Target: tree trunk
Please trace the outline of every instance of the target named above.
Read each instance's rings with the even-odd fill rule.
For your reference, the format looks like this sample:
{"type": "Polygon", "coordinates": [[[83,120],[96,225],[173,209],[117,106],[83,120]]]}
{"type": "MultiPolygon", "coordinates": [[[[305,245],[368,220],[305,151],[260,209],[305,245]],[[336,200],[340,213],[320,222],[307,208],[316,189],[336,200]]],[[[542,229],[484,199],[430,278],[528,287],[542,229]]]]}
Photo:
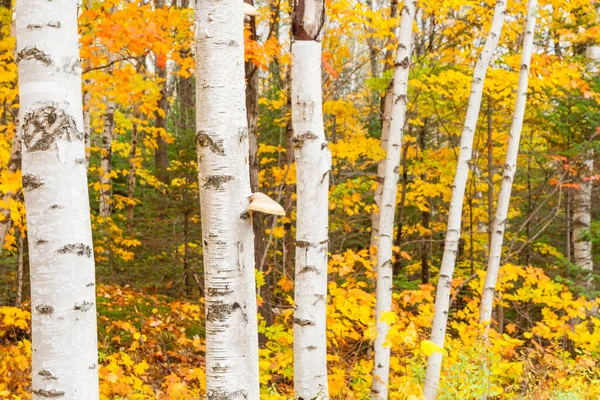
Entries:
{"type": "MultiPolygon", "coordinates": [[[[15,136],[12,142],[11,153],[8,164],[8,170],[13,173],[20,169],[21,169],[21,158],[22,156],[21,151],[22,147],[20,138],[15,136]]],[[[1,211],[3,219],[0,223],[0,254],[1,254],[5,239],[12,226],[12,220],[10,216],[10,209],[6,209],[1,211]]],[[[17,199],[17,193],[10,193],[6,193],[2,200],[6,202],[17,199]]]]}
{"type": "MultiPolygon", "coordinates": [[[[136,157],[138,136],[138,127],[137,122],[133,122],[131,138],[130,144],[129,161],[128,188],[128,195],[129,203],[127,207],[127,225],[130,230],[133,226],[134,214],[135,203],[134,205],[133,201],[135,197],[136,177],[136,165],[137,161],[136,157]]],[[[135,113],[134,118],[135,120],[135,113]]]]}
{"type": "Polygon", "coordinates": [[[74,400],[99,398],[95,294],[94,260],[88,196],[87,173],[84,144],[80,62],[77,23],[77,2],[61,0],[52,1],[22,0],[17,3],[16,13],[18,50],[16,57],[19,73],[20,108],[19,131],[23,146],[23,184],[27,214],[30,265],[32,322],[32,391],[34,400],[55,397],[74,400]]]}
{"type": "MultiPolygon", "coordinates": [[[[258,115],[259,83],[257,67],[249,60],[245,61],[246,93],[246,108],[248,128],[249,146],[250,185],[253,193],[260,191],[259,181],[258,176],[260,168],[258,154],[258,115]]],[[[261,267],[264,253],[266,249],[265,230],[264,224],[265,218],[261,213],[253,215],[254,249],[255,264],[257,268],[261,267]]],[[[260,313],[265,320],[267,327],[273,324],[272,304],[270,296],[273,288],[268,284],[273,280],[265,279],[265,284],[260,288],[260,292],[263,302],[260,308],[260,313]]],[[[256,24],[255,17],[251,16],[249,22],[251,34],[251,40],[256,40],[256,24]]],[[[254,0],[246,0],[246,2],[254,6],[254,0]]],[[[265,339],[260,336],[261,342],[265,339]]],[[[265,273],[264,268],[261,272],[265,273]]]]}
{"type": "Polygon", "coordinates": [[[112,179],[110,175],[112,171],[112,148],[114,129],[114,103],[110,100],[106,100],[106,110],[103,116],[104,124],[102,139],[101,158],[100,190],[99,213],[99,217],[108,218],[111,212],[112,183],[112,179]]]}
{"type": "Polygon", "coordinates": [[[385,169],[383,177],[381,196],[381,204],[379,208],[378,235],[376,295],[376,325],[377,335],[374,345],[374,362],[371,392],[371,398],[384,400],[388,398],[388,388],[390,361],[390,345],[385,343],[390,324],[383,319],[385,314],[391,312],[393,271],[392,254],[394,219],[399,172],[402,140],[406,119],[406,111],[408,100],[408,84],[411,55],[412,28],[416,10],[416,0],[407,0],[404,5],[402,12],[398,47],[393,78],[392,105],[386,149],[385,169]]]}
{"type": "MultiPolygon", "coordinates": [[[[179,111],[181,119],[180,120],[182,129],[186,132],[195,132],[194,109],[194,77],[190,76],[186,77],[178,76],[177,93],[179,104],[179,111]]],[[[183,59],[191,57],[191,48],[184,48],[180,50],[180,57],[183,59]]],[[[180,7],[182,9],[187,9],[189,6],[189,0],[181,0],[180,7]]]]}
{"type": "MultiPolygon", "coordinates": [[[[379,238],[379,223],[382,197],[383,187],[383,183],[385,179],[386,163],[386,157],[378,163],[377,178],[377,185],[374,196],[374,202],[377,206],[377,209],[372,212],[371,216],[372,224],[370,244],[372,246],[378,246],[379,238]]],[[[392,118],[393,106],[393,90],[394,84],[392,79],[386,93],[383,102],[382,127],[381,140],[381,146],[384,151],[386,151],[388,147],[388,142],[390,126],[390,122],[392,118]]]]}
{"type": "Polygon", "coordinates": [[[197,33],[196,38],[196,124],[197,128],[196,145],[198,157],[206,294],[206,388],[208,398],[247,399],[259,399],[256,290],[254,270],[254,243],[251,218],[247,210],[251,193],[247,160],[249,151],[245,104],[244,61],[244,17],[241,3],[235,0],[207,0],[196,2],[197,33]]]}
{"type": "Polygon", "coordinates": [[[17,260],[17,283],[15,303],[15,307],[20,307],[22,302],[23,286],[24,257],[24,245],[23,234],[19,229],[17,241],[18,245],[17,249],[18,253],[17,260]]]}
{"type": "MultiPolygon", "coordinates": [[[[402,168],[402,173],[401,196],[399,204],[396,235],[395,240],[395,246],[400,247],[402,243],[402,236],[404,212],[405,208],[408,178],[407,163],[407,155],[409,144],[408,142],[403,145],[403,151],[401,156],[402,168]]],[[[393,276],[398,278],[401,272],[402,258],[398,257],[393,267],[393,276]]],[[[409,136],[410,134],[410,124],[409,126],[409,136]]]]}
{"type": "MultiPolygon", "coordinates": [[[[587,178],[593,175],[594,165],[594,153],[591,149],[586,151],[583,155],[582,167],[579,172],[579,189],[573,191],[573,211],[572,215],[573,241],[573,255],[574,263],[585,272],[580,281],[582,285],[588,289],[592,289],[593,277],[593,271],[592,244],[589,233],[591,226],[591,215],[592,193],[593,181],[587,178]]],[[[589,46],[586,51],[586,55],[589,61],[587,68],[590,74],[597,74],[600,60],[600,46],[589,46]]]]}
{"type": "MultiPolygon", "coordinates": [[[[157,147],[155,150],[155,170],[157,179],[165,184],[169,182],[167,173],[167,169],[169,165],[167,143],[165,139],[167,132],[168,95],[167,90],[167,72],[166,65],[161,65],[157,58],[155,65],[157,77],[161,82],[161,96],[158,102],[158,109],[156,113],[156,126],[159,130],[156,139],[157,147]]],[[[155,5],[156,9],[165,7],[165,0],[155,0],[155,5]]]]}
{"type": "Polygon", "coordinates": [[[321,0],[295,0],[292,18],[292,30],[293,34],[291,79],[292,119],[294,135],[293,139],[296,162],[297,200],[295,283],[294,338],[294,386],[296,398],[313,399],[328,399],[326,328],[327,266],[328,258],[328,196],[331,155],[325,138],[322,111],[321,72],[321,36],[325,15],[325,2],[321,0]]]}
{"type": "Polygon", "coordinates": [[[498,199],[496,211],[492,226],[492,239],[488,261],[488,265],[480,309],[480,323],[485,326],[485,338],[492,318],[493,303],[502,253],[502,247],[509,208],[512,186],[517,167],[519,148],[527,97],[529,68],[532,55],[537,8],[537,0],[529,0],[527,17],[524,34],[519,80],[516,95],[516,100],[510,132],[502,181],[498,199]]]}
{"type": "MultiPolygon", "coordinates": [[[[379,226],[379,206],[381,203],[382,183],[384,179],[385,169],[385,158],[378,163],[377,178],[377,185],[374,196],[374,203],[378,208],[373,211],[371,217],[371,224],[372,228],[371,233],[370,246],[378,246],[379,226]]],[[[392,101],[393,97],[392,93],[393,87],[393,81],[391,81],[386,90],[386,92],[380,106],[382,130],[381,137],[381,146],[384,151],[387,149],[387,143],[389,132],[389,127],[391,118],[392,106],[392,101]]],[[[397,0],[391,0],[390,18],[395,18],[397,14],[397,0]]],[[[391,58],[391,51],[386,52],[386,59],[391,58]]],[[[390,67],[388,63],[385,64],[384,72],[386,72],[390,67]]]]}
{"type": "Polygon", "coordinates": [[[593,271],[592,244],[589,236],[589,232],[591,227],[591,215],[592,189],[593,181],[585,178],[591,176],[593,173],[594,162],[592,150],[587,150],[583,155],[584,158],[578,175],[579,181],[578,180],[579,188],[572,191],[572,202],[573,206],[572,217],[573,247],[573,262],[584,272],[579,281],[581,285],[587,288],[591,288],[593,271]]]}
{"type": "MultiPolygon", "coordinates": [[[[472,152],[473,139],[480,109],[484,82],[486,73],[501,33],[506,7],[506,0],[497,0],[494,12],[491,28],[482,51],[475,67],[465,121],[461,137],[459,156],[453,186],[446,236],[437,289],[434,311],[431,340],[441,348],[444,344],[452,280],[460,239],[463,203],[472,152]]],[[[424,387],[424,395],[427,400],[435,399],[439,383],[442,360],[442,353],[435,352],[429,358],[424,387]]]]}

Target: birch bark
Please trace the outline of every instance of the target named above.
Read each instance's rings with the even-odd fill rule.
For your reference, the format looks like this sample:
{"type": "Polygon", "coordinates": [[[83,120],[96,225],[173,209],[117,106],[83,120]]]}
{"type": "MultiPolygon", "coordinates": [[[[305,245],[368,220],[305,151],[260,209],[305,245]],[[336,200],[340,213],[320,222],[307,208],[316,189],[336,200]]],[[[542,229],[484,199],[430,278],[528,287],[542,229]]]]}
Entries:
{"type": "Polygon", "coordinates": [[[294,379],[295,399],[328,399],[326,328],[327,267],[328,253],[328,196],[331,155],[325,138],[322,111],[321,72],[321,36],[325,15],[325,2],[321,0],[295,0],[292,21],[293,40],[292,45],[291,93],[294,154],[296,159],[297,201],[294,330],[294,379]]]}
{"type": "Polygon", "coordinates": [[[102,139],[101,160],[101,164],[100,164],[102,172],[100,178],[99,216],[105,218],[109,218],[111,211],[112,181],[111,175],[112,167],[112,149],[114,125],[114,103],[110,100],[106,100],[106,109],[103,118],[104,122],[102,139]]]}
{"type": "MultiPolygon", "coordinates": [[[[497,0],[490,30],[484,46],[475,67],[463,130],[461,135],[460,148],[450,204],[447,230],[435,301],[431,340],[443,348],[445,337],[452,280],[460,238],[463,202],[469,170],[469,165],[472,155],[472,145],[481,103],[484,82],[488,67],[498,43],[504,21],[506,6],[505,0],[497,0]]],[[[429,357],[424,386],[424,395],[427,400],[435,399],[439,383],[442,360],[442,354],[436,352],[429,357]]]]}
{"type": "Polygon", "coordinates": [[[498,196],[496,211],[491,228],[491,241],[488,265],[480,309],[480,321],[485,327],[485,338],[492,318],[493,303],[501,258],[505,227],[508,219],[509,206],[513,182],[517,167],[520,140],[521,136],[527,97],[529,69],[533,50],[533,43],[537,11],[537,0],[529,0],[523,42],[523,46],[515,106],[510,130],[501,186],[498,196]]]}
{"type": "Polygon", "coordinates": [[[248,212],[250,191],[248,158],[249,150],[245,103],[244,68],[244,19],[242,2],[238,0],[206,0],[196,2],[196,69],[197,123],[196,144],[198,159],[206,293],[206,386],[208,399],[259,399],[257,314],[254,268],[254,248],[251,217],[248,212]]]}
{"type": "MultiPolygon", "coordinates": [[[[593,272],[592,243],[588,234],[591,227],[591,210],[593,181],[584,179],[584,177],[593,175],[594,165],[594,152],[590,149],[583,154],[584,159],[582,163],[582,167],[579,172],[579,189],[573,190],[573,207],[572,218],[573,240],[573,260],[576,265],[584,271],[584,275],[581,284],[591,290],[593,281],[592,276],[593,272]]],[[[587,68],[589,74],[597,74],[600,61],[600,46],[589,46],[586,50],[586,56],[589,61],[587,68]]]]}
{"type": "Polygon", "coordinates": [[[87,184],[87,171],[84,145],[81,79],[77,24],[77,2],[72,0],[41,1],[37,0],[18,0],[16,7],[17,45],[16,61],[18,65],[20,101],[19,133],[23,146],[22,160],[24,193],[27,217],[30,265],[32,322],[32,399],[46,399],[52,397],[75,400],[99,398],[98,382],[94,263],[87,184]]]}
{"type": "Polygon", "coordinates": [[[416,11],[416,0],[406,0],[402,9],[400,30],[398,37],[398,47],[393,78],[393,85],[390,102],[391,106],[386,148],[386,155],[381,194],[381,205],[378,216],[379,240],[377,254],[376,309],[376,324],[377,336],[374,343],[374,362],[371,392],[371,399],[384,400],[388,398],[388,390],[390,359],[390,346],[386,342],[386,338],[390,325],[381,318],[386,313],[391,312],[393,271],[392,256],[393,235],[397,188],[399,177],[402,138],[406,120],[406,113],[408,98],[408,84],[411,59],[411,47],[413,23],[416,11]]]}

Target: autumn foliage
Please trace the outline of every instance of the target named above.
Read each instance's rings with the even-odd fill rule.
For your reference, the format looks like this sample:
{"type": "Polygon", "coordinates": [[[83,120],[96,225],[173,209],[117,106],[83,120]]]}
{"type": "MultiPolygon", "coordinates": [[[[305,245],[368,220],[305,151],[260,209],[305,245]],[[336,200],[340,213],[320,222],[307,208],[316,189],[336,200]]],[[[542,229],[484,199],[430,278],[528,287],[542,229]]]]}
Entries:
{"type": "MultiPolygon", "coordinates": [[[[488,73],[463,214],[463,232],[452,293],[447,340],[443,350],[429,341],[435,293],[461,127],[478,50],[491,22],[494,1],[420,1],[409,85],[409,120],[402,147],[395,244],[393,311],[383,316],[391,328],[387,340],[391,347],[390,398],[420,400],[428,354],[445,353],[439,399],[600,399],[600,302],[598,287],[582,285],[582,272],[572,260],[571,200],[583,181],[596,183],[599,175],[586,173],[581,160],[588,150],[598,150],[600,78],[586,71],[585,46],[600,42],[596,2],[549,0],[540,5],[536,51],[532,58],[525,123],[489,342],[481,340],[479,301],[484,281],[490,222],[500,181],[518,73],[525,1],[511,1],[499,49],[488,73]]],[[[169,4],[161,8],[148,1],[113,0],[84,2],[79,18],[85,112],[89,120],[88,169],[94,242],[99,282],[97,294],[101,395],[103,399],[198,399],[205,395],[203,273],[193,103],[193,9],[169,4]],[[102,170],[102,133],[108,101],[115,106],[111,172],[102,170]],[[154,161],[159,137],[167,143],[170,162],[165,183],[158,178],[154,161]],[[100,217],[98,206],[102,175],[111,175],[111,217],[100,217]],[[156,126],[157,115],[168,118],[168,130],[156,126]],[[169,98],[166,112],[158,105],[162,96],[169,98]],[[158,76],[157,67],[168,69],[167,79],[158,76]]],[[[355,0],[329,0],[327,29],[323,41],[323,115],[333,161],[329,198],[330,244],[327,322],[329,386],[331,399],[369,399],[373,365],[372,344],[375,337],[374,294],[376,248],[369,247],[377,164],[385,155],[381,147],[381,101],[390,82],[399,19],[388,2],[376,8],[355,0]]],[[[293,399],[293,267],[295,163],[291,162],[289,68],[291,1],[257,1],[258,41],[246,30],[246,58],[259,74],[258,158],[260,190],[285,205],[287,217],[267,217],[261,227],[268,245],[256,276],[259,285],[268,288],[270,299],[259,298],[261,399],[293,399]]],[[[3,245],[0,292],[0,399],[31,399],[30,304],[13,307],[18,253],[18,238],[27,234],[20,170],[9,167],[18,109],[17,70],[14,60],[15,37],[11,36],[12,11],[0,6],[0,223],[11,222],[3,245]]],[[[593,224],[586,237],[594,244],[594,257],[600,255],[599,207],[592,205],[593,224]]]]}

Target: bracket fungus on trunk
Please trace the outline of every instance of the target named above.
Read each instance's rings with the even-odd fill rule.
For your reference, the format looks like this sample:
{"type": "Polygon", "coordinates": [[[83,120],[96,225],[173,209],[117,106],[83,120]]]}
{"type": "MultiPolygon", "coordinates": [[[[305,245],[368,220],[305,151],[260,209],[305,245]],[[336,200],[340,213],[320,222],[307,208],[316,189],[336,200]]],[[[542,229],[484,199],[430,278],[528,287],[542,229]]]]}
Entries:
{"type": "Polygon", "coordinates": [[[247,16],[251,17],[257,15],[257,11],[255,7],[252,5],[248,3],[244,3],[243,6],[244,15],[247,16]]]}
{"type": "Polygon", "coordinates": [[[273,215],[285,216],[285,211],[281,205],[272,199],[268,196],[260,192],[256,192],[249,196],[250,203],[247,210],[251,212],[255,211],[273,215]]]}

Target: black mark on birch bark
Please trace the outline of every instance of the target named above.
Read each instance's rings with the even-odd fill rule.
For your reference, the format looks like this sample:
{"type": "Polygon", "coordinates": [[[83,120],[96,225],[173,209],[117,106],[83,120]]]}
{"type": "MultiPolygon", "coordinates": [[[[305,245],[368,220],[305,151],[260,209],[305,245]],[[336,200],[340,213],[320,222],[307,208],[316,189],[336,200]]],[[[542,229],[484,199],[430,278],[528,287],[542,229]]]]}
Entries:
{"type": "Polygon", "coordinates": [[[217,296],[225,296],[230,294],[234,291],[227,288],[208,288],[207,291],[208,295],[216,297],[217,296]]]}
{"type": "Polygon", "coordinates": [[[91,247],[82,243],[76,244],[69,244],[56,251],[61,254],[65,254],[70,253],[75,254],[78,256],[84,256],[90,258],[92,254],[92,250],[91,247]]]}
{"type": "Polygon", "coordinates": [[[55,141],[64,137],[69,141],[82,140],[84,135],[78,131],[76,124],[73,118],[67,114],[61,107],[54,103],[49,103],[26,113],[22,123],[23,135],[23,141],[27,150],[31,152],[48,150],[55,141]]]}
{"type": "Polygon", "coordinates": [[[212,152],[216,154],[224,156],[225,153],[222,147],[218,144],[204,131],[198,131],[196,137],[196,147],[208,148],[212,152]]]}
{"type": "Polygon", "coordinates": [[[229,400],[241,398],[248,399],[248,393],[243,390],[238,390],[234,392],[218,391],[212,391],[206,394],[208,400],[229,400]]]}
{"type": "Polygon", "coordinates": [[[42,304],[39,305],[35,307],[38,313],[45,315],[52,315],[52,314],[54,311],[54,307],[50,305],[42,304]]]}
{"type": "Polygon", "coordinates": [[[38,390],[34,390],[33,393],[38,396],[49,398],[56,398],[63,397],[65,393],[66,392],[60,391],[58,391],[54,389],[50,390],[40,389],[38,390]]]}
{"type": "Polygon", "coordinates": [[[298,318],[294,318],[293,320],[294,324],[302,326],[314,326],[315,324],[315,322],[309,320],[298,318]]]}
{"type": "Polygon", "coordinates": [[[296,243],[296,247],[301,248],[306,248],[310,246],[310,243],[307,241],[297,241],[296,243]]]}
{"type": "Polygon", "coordinates": [[[39,176],[37,176],[30,174],[26,174],[22,176],[22,184],[25,191],[30,191],[38,188],[42,186],[43,186],[43,184],[39,176]]]}
{"type": "Polygon", "coordinates": [[[36,60],[47,66],[52,66],[53,62],[50,55],[39,49],[35,47],[26,47],[18,52],[15,58],[15,63],[18,64],[22,61],[27,60],[36,60]]]}
{"type": "Polygon", "coordinates": [[[299,274],[303,274],[309,272],[313,272],[319,275],[320,273],[320,271],[314,266],[304,266],[299,272],[299,274]]]}
{"type": "Polygon", "coordinates": [[[39,246],[40,245],[48,243],[48,241],[43,239],[39,239],[35,241],[35,244],[39,246]]]}
{"type": "Polygon", "coordinates": [[[218,321],[222,321],[226,319],[231,313],[233,309],[232,305],[223,303],[218,301],[218,303],[207,305],[207,312],[206,319],[211,322],[218,321]]]}
{"type": "Polygon", "coordinates": [[[54,376],[47,370],[42,370],[38,372],[38,375],[42,376],[44,380],[55,380],[58,378],[54,376]]]}
{"type": "Polygon", "coordinates": [[[234,179],[232,176],[228,175],[214,175],[206,178],[204,178],[204,183],[203,187],[206,189],[220,189],[222,184],[230,181],[234,179]]]}
{"type": "Polygon", "coordinates": [[[74,310],[79,311],[85,312],[91,309],[94,304],[93,302],[89,302],[84,300],[84,301],[76,303],[75,302],[74,309],[74,310]]]}
{"type": "Polygon", "coordinates": [[[311,132],[308,132],[303,134],[295,136],[296,137],[292,138],[292,142],[294,143],[294,147],[301,148],[305,141],[310,140],[314,140],[318,139],[318,136],[311,132]]]}

